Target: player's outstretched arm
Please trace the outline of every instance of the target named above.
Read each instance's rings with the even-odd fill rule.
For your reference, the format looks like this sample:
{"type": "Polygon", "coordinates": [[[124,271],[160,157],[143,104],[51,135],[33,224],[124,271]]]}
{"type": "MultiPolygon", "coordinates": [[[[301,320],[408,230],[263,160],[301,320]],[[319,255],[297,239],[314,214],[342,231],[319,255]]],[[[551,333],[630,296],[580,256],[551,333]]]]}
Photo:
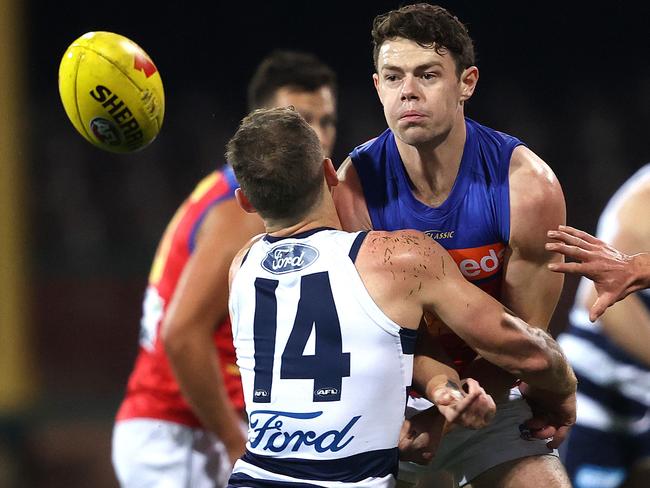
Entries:
{"type": "MultiPolygon", "coordinates": [[[[412,231],[385,232],[376,231],[368,233],[355,263],[370,295],[386,315],[401,326],[416,329],[420,326],[423,315],[423,308],[421,298],[423,284],[427,274],[427,264],[417,252],[430,253],[429,247],[435,242],[420,232],[412,231]]],[[[438,351],[433,350],[434,344],[424,344],[418,339],[414,364],[413,384],[417,391],[438,405],[440,411],[447,420],[471,428],[479,428],[485,426],[491,419],[495,411],[494,401],[478,384],[468,392],[463,391],[456,371],[439,360],[441,356],[438,351]]],[[[450,259],[445,250],[438,246],[441,252],[450,259]]]]}
{"type": "Polygon", "coordinates": [[[433,312],[474,350],[484,358],[536,387],[560,394],[570,394],[575,391],[576,379],[559,346],[545,331],[531,326],[516,316],[493,298],[463,278],[450,256],[431,239],[432,244],[424,251],[427,274],[422,284],[422,307],[433,312]]]}
{"type": "Polygon", "coordinates": [[[436,313],[444,323],[485,359],[526,382],[530,387],[526,392],[536,405],[534,411],[536,424],[529,426],[538,431],[536,436],[553,437],[549,447],[556,447],[562,442],[575,420],[575,402],[576,378],[559,346],[544,330],[529,325],[491,297],[464,279],[450,257],[441,249],[432,249],[424,251],[429,262],[426,266],[429,273],[422,288],[426,292],[422,294],[424,308],[436,313]],[[430,257],[436,254],[432,261],[430,257]]]}
{"type": "Polygon", "coordinates": [[[549,269],[556,272],[582,275],[593,281],[598,295],[590,311],[590,318],[592,322],[599,318],[608,307],[621,300],[631,293],[650,286],[650,252],[628,255],[588,233],[569,226],[560,226],[555,230],[549,230],[547,236],[554,241],[546,243],[546,249],[563,255],[578,262],[552,263],[548,265],[549,269]]]}
{"type": "MultiPolygon", "coordinates": [[[[422,233],[408,230],[395,232],[373,232],[368,235],[357,260],[357,266],[371,295],[386,314],[399,324],[419,324],[424,310],[434,313],[472,348],[489,361],[536,386],[558,394],[573,395],[575,391],[575,377],[556,342],[542,330],[530,326],[507,310],[498,302],[465,279],[448,253],[437,243],[422,233]]],[[[576,412],[569,412],[568,417],[572,417],[576,412]]]]}
{"type": "Polygon", "coordinates": [[[559,393],[575,392],[575,378],[558,345],[547,333],[526,323],[489,295],[465,279],[449,254],[436,242],[421,232],[405,230],[393,232],[372,232],[367,236],[357,261],[357,267],[371,295],[389,317],[399,324],[409,324],[414,328],[419,325],[423,312],[433,313],[482,357],[535,386],[559,393]]]}
{"type": "Polygon", "coordinates": [[[241,210],[233,198],[217,205],[209,211],[201,226],[194,252],[185,267],[163,323],[163,339],[170,363],[183,393],[205,428],[215,433],[226,444],[232,462],[244,452],[245,438],[240,427],[241,419],[231,404],[226,391],[213,338],[215,327],[227,316],[228,284],[228,271],[232,260],[238,251],[251,236],[263,231],[262,221],[256,216],[248,214],[241,210]]]}

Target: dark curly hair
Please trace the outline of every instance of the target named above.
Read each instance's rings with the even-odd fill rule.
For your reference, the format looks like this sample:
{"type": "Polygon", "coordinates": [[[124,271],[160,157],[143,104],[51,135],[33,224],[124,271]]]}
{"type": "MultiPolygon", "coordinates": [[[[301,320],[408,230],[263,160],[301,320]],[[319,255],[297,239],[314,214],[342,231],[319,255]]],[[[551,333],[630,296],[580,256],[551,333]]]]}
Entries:
{"type": "Polygon", "coordinates": [[[456,70],[458,77],[467,68],[475,64],[474,46],[467,29],[459,20],[443,7],[424,3],[420,3],[406,6],[375,17],[372,30],[373,46],[373,57],[375,66],[377,70],[379,50],[385,41],[397,38],[404,38],[415,42],[422,47],[432,48],[439,54],[449,51],[456,64],[456,70]]]}

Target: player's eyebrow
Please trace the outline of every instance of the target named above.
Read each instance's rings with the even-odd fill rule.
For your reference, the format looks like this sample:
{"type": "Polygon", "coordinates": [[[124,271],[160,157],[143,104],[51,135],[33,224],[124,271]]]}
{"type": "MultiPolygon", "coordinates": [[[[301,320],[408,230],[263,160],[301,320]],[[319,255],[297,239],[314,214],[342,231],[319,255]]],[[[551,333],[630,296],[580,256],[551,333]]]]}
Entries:
{"type": "MultiPolygon", "coordinates": [[[[444,67],[440,61],[432,61],[418,65],[413,68],[413,71],[423,71],[435,67],[444,67]]],[[[389,64],[384,64],[381,69],[382,71],[386,70],[391,71],[404,72],[404,69],[405,68],[389,64]]]]}

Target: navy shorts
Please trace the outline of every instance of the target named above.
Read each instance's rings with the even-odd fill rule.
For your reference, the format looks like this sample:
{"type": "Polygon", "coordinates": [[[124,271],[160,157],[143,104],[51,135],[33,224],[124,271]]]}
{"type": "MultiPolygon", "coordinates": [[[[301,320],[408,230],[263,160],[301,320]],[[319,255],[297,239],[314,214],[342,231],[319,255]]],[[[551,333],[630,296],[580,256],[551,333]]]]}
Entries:
{"type": "Polygon", "coordinates": [[[566,447],[563,451],[563,460],[574,487],[575,488],[615,488],[621,486],[627,477],[628,470],[639,461],[645,458],[650,458],[650,431],[635,435],[621,433],[607,432],[579,425],[575,425],[571,431],[566,447]]]}

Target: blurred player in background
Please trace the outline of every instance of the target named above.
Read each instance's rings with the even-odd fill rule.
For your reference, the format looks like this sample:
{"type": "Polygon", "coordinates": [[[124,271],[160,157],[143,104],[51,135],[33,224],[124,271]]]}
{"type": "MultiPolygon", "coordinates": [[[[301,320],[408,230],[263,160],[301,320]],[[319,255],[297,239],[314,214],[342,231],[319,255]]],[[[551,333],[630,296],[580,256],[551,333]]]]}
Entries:
{"type": "MultiPolygon", "coordinates": [[[[373,26],[375,72],[373,79],[390,129],[354,150],[338,171],[342,182],[333,192],[344,230],[413,228],[427,233],[449,251],[465,277],[498,299],[528,323],[546,330],[562,289],[563,277],[547,270],[548,264],[562,258],[545,250],[546,232],[565,222],[565,205],[562,189],[551,169],[518,139],[476,123],[464,116],[464,107],[476,88],[478,77],[473,44],[464,25],[442,7],[416,3],[377,17],[373,26]]],[[[435,316],[429,316],[423,333],[431,337],[422,343],[433,350],[427,353],[454,365],[462,377],[474,376],[497,401],[497,416],[492,424],[479,432],[457,427],[444,437],[433,461],[433,470],[450,471],[460,486],[471,481],[473,487],[569,487],[569,482],[555,450],[566,434],[575,414],[572,396],[561,397],[523,384],[513,389],[518,380],[479,357],[435,316]],[[532,441],[520,438],[519,426],[531,418],[532,441]],[[544,439],[553,431],[555,439],[547,444],[544,439]]],[[[426,422],[425,417],[413,417],[411,426],[426,422]]],[[[418,373],[416,354],[415,382],[418,373]]]]}
{"type": "MultiPolygon", "coordinates": [[[[167,486],[196,488],[225,486],[233,462],[244,452],[243,401],[239,372],[236,366],[227,306],[227,272],[233,257],[249,238],[264,230],[259,217],[241,211],[234,198],[237,183],[231,168],[226,166],[203,179],[173,217],[160,242],[151,271],[143,305],[139,353],[127,387],[126,395],[117,415],[113,438],[113,462],[119,482],[125,487],[167,486]]],[[[310,54],[279,50],[263,60],[250,82],[248,95],[250,108],[293,105],[317,132],[324,154],[331,154],[336,134],[336,77],[332,70],[310,54]]]]}
{"type": "MultiPolygon", "coordinates": [[[[594,283],[583,277],[577,291],[575,304],[570,316],[570,327],[559,340],[578,377],[578,399],[577,422],[570,435],[565,455],[565,464],[575,488],[648,487],[650,477],[650,290],[642,290],[628,296],[605,311],[593,325],[589,319],[589,311],[599,294],[594,283]]],[[[611,199],[601,216],[598,227],[598,237],[629,255],[650,248],[650,165],[646,165],[627,181],[611,199]]],[[[560,237],[574,245],[583,246],[592,251],[597,248],[597,241],[586,246],[570,237],[577,232],[572,229],[565,229],[566,237],[552,231],[549,237],[560,237]]],[[[589,244],[591,235],[577,233],[584,243],[589,244]]],[[[578,253],[575,257],[581,259],[585,255],[578,253]]],[[[549,249],[563,249],[556,245],[549,249]]]]}
{"type": "MultiPolygon", "coordinates": [[[[391,232],[343,232],[330,192],[339,183],[333,163],[324,157],[315,133],[295,111],[285,108],[256,111],[244,119],[228,146],[228,156],[241,186],[235,196],[244,210],[261,213],[268,234],[254,238],[234,259],[230,275],[230,307],[234,340],[243,383],[250,428],[246,454],[236,463],[228,486],[237,487],[276,486],[380,488],[394,486],[398,463],[398,440],[404,415],[405,393],[411,384],[413,352],[417,331],[425,310],[436,314],[483,356],[535,385],[561,397],[575,393],[575,378],[558,345],[546,333],[519,320],[493,298],[466,281],[447,252],[425,234],[411,230],[391,232]]],[[[459,410],[483,394],[476,382],[470,379],[467,398],[456,389],[459,410]]],[[[428,398],[435,400],[437,364],[423,378],[428,398]]]]}
{"type": "Polygon", "coordinates": [[[594,282],[597,298],[589,312],[589,317],[592,322],[602,315],[608,307],[621,300],[631,293],[650,287],[650,252],[641,252],[631,255],[625,254],[611,245],[595,237],[584,231],[568,226],[559,226],[557,230],[550,230],[547,236],[555,240],[546,244],[547,250],[558,252],[577,261],[549,264],[549,269],[558,272],[582,275],[594,282]]]}

